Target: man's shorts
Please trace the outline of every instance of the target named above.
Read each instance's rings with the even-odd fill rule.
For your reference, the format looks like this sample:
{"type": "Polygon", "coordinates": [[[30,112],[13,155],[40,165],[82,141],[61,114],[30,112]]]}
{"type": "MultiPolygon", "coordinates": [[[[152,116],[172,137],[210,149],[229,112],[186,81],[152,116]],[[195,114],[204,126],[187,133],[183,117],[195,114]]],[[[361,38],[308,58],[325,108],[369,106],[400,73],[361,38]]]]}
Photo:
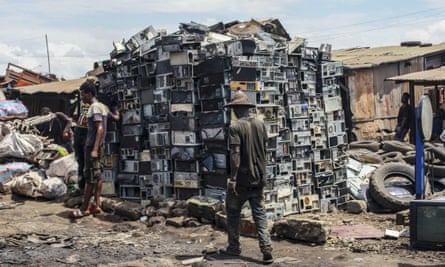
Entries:
{"type": "Polygon", "coordinates": [[[93,147],[86,147],[85,153],[84,170],[83,169],[84,174],[84,178],[86,183],[97,183],[97,181],[101,180],[104,164],[104,148],[102,145],[99,149],[97,158],[92,158],[91,156],[91,152],[93,147]]]}

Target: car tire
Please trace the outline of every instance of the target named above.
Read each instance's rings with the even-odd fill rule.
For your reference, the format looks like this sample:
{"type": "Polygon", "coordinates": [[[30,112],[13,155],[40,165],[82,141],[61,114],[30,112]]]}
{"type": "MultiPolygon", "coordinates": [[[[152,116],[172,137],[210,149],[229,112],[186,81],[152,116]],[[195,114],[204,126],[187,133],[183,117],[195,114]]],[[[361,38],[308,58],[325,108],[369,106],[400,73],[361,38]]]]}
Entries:
{"type": "Polygon", "coordinates": [[[411,200],[415,199],[415,171],[414,167],[409,165],[405,163],[394,162],[390,162],[382,165],[376,169],[371,177],[369,186],[370,194],[375,201],[383,207],[389,209],[393,211],[398,211],[403,210],[409,208],[410,202],[411,200]],[[392,194],[385,185],[385,181],[391,178],[397,178],[395,177],[401,178],[411,183],[407,185],[411,197],[406,197],[402,198],[392,194]]]}
{"type": "Polygon", "coordinates": [[[351,149],[364,148],[374,152],[377,152],[380,148],[381,144],[379,142],[370,140],[365,140],[361,141],[354,141],[349,144],[349,148],[351,149]]]}
{"type": "Polygon", "coordinates": [[[374,163],[379,164],[383,163],[383,159],[382,156],[374,152],[367,149],[362,148],[360,149],[351,149],[346,151],[346,155],[347,155],[352,158],[363,163],[374,163]]]}
{"type": "Polygon", "coordinates": [[[382,149],[387,152],[391,152],[396,151],[400,152],[404,154],[410,151],[411,151],[415,150],[415,146],[411,145],[411,144],[399,141],[391,140],[387,140],[389,141],[384,141],[382,145],[382,149]]]}

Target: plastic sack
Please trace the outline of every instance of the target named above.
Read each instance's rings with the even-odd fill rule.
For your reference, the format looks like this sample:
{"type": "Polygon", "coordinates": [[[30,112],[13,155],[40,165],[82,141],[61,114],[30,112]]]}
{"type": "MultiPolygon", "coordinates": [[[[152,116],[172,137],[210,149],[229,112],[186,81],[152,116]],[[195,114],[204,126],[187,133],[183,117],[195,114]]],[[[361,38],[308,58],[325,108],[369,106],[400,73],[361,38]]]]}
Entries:
{"type": "Polygon", "coordinates": [[[43,180],[38,190],[42,195],[45,198],[50,199],[54,199],[62,196],[66,194],[67,192],[67,187],[64,181],[61,179],[57,177],[50,177],[50,178],[43,180]]]}
{"type": "Polygon", "coordinates": [[[48,176],[66,177],[69,172],[74,171],[76,171],[77,174],[78,164],[74,153],[73,153],[68,154],[68,155],[55,160],[50,163],[48,168],[45,173],[48,176]]]}
{"type": "Polygon", "coordinates": [[[35,171],[31,171],[19,176],[15,177],[12,181],[8,182],[6,185],[12,192],[17,194],[30,197],[34,197],[37,192],[38,192],[43,180],[43,178],[40,174],[40,173],[35,171]]]}
{"type": "Polygon", "coordinates": [[[26,118],[28,114],[28,110],[24,104],[20,101],[16,100],[0,100],[0,120],[7,120],[15,118],[26,118]]]}
{"type": "Polygon", "coordinates": [[[11,129],[6,123],[0,122],[0,142],[4,137],[5,136],[6,136],[11,133],[11,129]]]}
{"type": "Polygon", "coordinates": [[[0,142],[0,157],[9,157],[24,158],[28,158],[33,156],[43,148],[43,143],[39,137],[35,135],[29,134],[22,134],[15,132],[17,131],[13,131],[5,136],[0,142]]]}
{"type": "Polygon", "coordinates": [[[0,187],[5,183],[13,179],[15,175],[19,175],[28,172],[28,170],[33,166],[29,164],[24,162],[10,162],[12,163],[8,163],[0,165],[0,187]]]}

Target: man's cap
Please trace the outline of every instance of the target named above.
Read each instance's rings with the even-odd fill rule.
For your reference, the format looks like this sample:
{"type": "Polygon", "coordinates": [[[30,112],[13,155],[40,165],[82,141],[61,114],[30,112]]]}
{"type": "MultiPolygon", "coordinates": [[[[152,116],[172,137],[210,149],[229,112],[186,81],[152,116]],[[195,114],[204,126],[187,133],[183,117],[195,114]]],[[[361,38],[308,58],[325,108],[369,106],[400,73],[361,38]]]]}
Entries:
{"type": "Polygon", "coordinates": [[[46,115],[52,112],[50,108],[48,107],[42,107],[40,111],[41,116],[42,115],[46,115]]]}
{"type": "Polygon", "coordinates": [[[255,104],[251,103],[249,99],[246,94],[241,91],[237,91],[231,100],[232,101],[228,104],[224,106],[227,107],[244,106],[251,107],[255,107],[255,104]]]}

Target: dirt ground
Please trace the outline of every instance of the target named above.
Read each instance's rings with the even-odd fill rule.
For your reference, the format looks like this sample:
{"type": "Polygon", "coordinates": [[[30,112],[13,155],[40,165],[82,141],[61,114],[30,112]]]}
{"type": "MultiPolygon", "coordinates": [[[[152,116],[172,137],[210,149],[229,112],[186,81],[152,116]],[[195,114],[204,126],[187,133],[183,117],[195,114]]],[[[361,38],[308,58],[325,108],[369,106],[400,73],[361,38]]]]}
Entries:
{"type": "MultiPolygon", "coordinates": [[[[210,252],[225,245],[226,237],[225,232],[210,225],[204,225],[192,228],[176,228],[172,226],[160,225],[148,227],[140,221],[128,221],[116,215],[109,213],[72,220],[68,216],[71,209],[64,206],[63,201],[52,201],[24,198],[8,194],[0,195],[0,266],[176,266],[262,266],[260,253],[256,238],[242,237],[242,255],[238,257],[227,257],[210,252]]],[[[324,245],[295,242],[274,238],[273,242],[275,262],[271,266],[396,266],[400,267],[423,266],[445,266],[445,251],[422,251],[410,249],[408,237],[402,237],[398,239],[361,239],[351,240],[331,238],[324,245]]],[[[406,226],[395,226],[395,214],[377,214],[369,213],[358,215],[352,215],[339,211],[326,214],[305,214],[300,216],[327,221],[330,225],[338,225],[366,223],[381,229],[404,230],[406,226]]]]}

